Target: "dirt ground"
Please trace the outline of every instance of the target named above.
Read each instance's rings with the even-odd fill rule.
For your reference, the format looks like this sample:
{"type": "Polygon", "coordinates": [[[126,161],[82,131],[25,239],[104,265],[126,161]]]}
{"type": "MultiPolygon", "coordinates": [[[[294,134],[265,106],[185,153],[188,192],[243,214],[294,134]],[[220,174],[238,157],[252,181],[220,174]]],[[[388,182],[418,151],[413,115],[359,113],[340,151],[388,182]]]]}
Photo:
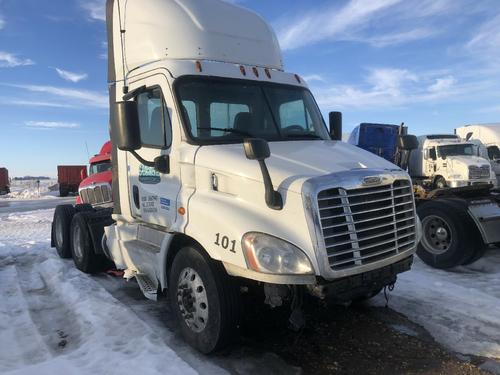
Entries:
{"type": "MultiPolygon", "coordinates": [[[[287,327],[286,320],[287,312],[283,309],[254,308],[255,304],[247,304],[245,312],[252,311],[243,323],[241,345],[244,347],[273,352],[283,359],[287,364],[297,368],[297,373],[310,374],[488,374],[476,366],[486,361],[481,358],[458,357],[442,348],[425,330],[389,308],[370,306],[367,302],[354,306],[327,306],[312,302],[305,311],[306,327],[299,332],[294,332],[287,327]]],[[[281,372],[277,369],[275,373],[281,372]]]]}

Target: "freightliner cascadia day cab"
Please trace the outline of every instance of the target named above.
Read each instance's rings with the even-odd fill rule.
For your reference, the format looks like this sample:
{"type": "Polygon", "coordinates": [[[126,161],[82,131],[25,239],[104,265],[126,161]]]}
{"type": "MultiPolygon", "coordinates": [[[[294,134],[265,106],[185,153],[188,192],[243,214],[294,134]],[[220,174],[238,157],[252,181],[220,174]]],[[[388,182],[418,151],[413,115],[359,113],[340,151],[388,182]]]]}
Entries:
{"type": "Polygon", "coordinates": [[[186,341],[202,352],[209,353],[227,344],[238,332],[241,294],[258,287],[265,292],[265,301],[272,306],[287,304],[300,308],[303,293],[344,301],[369,298],[396,281],[397,274],[409,269],[421,231],[408,174],[393,164],[341,141],[340,113],[332,113],[329,133],[315,100],[301,77],[284,71],[280,49],[274,32],[258,15],[237,6],[218,0],[107,0],[109,60],[110,124],[113,147],[113,225],[99,223],[107,221],[106,210],[76,211],[68,230],[60,235],[59,252],[72,257],[80,271],[98,272],[107,258],[124,271],[126,279],[135,277],[146,297],[156,299],[159,292],[168,291],[171,306],[186,341]]]}

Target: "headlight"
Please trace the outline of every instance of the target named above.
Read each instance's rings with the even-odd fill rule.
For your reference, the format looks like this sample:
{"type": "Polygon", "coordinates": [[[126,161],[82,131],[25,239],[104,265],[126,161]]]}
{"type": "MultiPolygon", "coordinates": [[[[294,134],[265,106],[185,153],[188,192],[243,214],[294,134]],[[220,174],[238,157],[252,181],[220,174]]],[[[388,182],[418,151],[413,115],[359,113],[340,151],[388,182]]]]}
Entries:
{"type": "Polygon", "coordinates": [[[297,247],[285,241],[263,233],[250,232],[244,235],[242,239],[242,247],[249,267],[255,271],[263,273],[274,274],[313,274],[313,268],[307,256],[297,247]]]}

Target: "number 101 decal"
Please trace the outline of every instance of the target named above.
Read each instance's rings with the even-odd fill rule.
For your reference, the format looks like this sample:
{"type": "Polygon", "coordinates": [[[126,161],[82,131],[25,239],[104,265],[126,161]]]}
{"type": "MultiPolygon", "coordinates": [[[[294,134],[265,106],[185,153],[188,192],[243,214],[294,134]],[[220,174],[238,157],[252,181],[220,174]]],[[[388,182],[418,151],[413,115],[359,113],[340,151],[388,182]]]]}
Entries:
{"type": "Polygon", "coordinates": [[[236,240],[230,240],[227,236],[223,236],[219,233],[216,234],[216,239],[214,243],[216,245],[221,247],[227,250],[228,248],[230,252],[236,253],[235,248],[236,244],[236,240]]]}

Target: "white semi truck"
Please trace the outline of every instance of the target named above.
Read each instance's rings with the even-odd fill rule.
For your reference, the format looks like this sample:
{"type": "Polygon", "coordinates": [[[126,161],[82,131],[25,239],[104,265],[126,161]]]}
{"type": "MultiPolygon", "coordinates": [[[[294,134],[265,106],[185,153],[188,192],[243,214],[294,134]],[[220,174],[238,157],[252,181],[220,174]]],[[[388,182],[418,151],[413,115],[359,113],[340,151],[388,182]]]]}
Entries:
{"type": "Polygon", "coordinates": [[[500,186],[500,123],[494,123],[492,124],[486,124],[466,125],[455,129],[456,134],[470,142],[474,142],[478,147],[478,152],[480,156],[488,159],[497,178],[497,186],[500,186]]]}
{"type": "Polygon", "coordinates": [[[473,143],[462,140],[459,136],[450,134],[437,134],[418,137],[419,147],[411,153],[409,164],[409,172],[412,177],[421,180],[434,188],[457,187],[469,186],[481,184],[490,184],[496,187],[496,177],[488,160],[476,155],[476,147],[473,143]]]}
{"type": "Polygon", "coordinates": [[[400,167],[341,141],[341,114],[332,111],[329,131],[303,78],[284,71],[278,40],[270,27],[256,14],[220,0],[108,0],[106,5],[109,47],[110,130],[113,147],[113,206],[112,210],[67,205],[56,210],[53,225],[53,243],[62,257],[72,257],[77,268],[88,273],[100,272],[110,260],[130,278],[135,278],[146,297],[154,299],[165,290],[186,342],[207,354],[227,344],[237,333],[241,294],[251,286],[263,289],[266,302],[273,306],[289,303],[299,309],[302,293],[344,301],[369,298],[396,281],[397,273],[409,270],[421,233],[409,176],[400,167]]]}

